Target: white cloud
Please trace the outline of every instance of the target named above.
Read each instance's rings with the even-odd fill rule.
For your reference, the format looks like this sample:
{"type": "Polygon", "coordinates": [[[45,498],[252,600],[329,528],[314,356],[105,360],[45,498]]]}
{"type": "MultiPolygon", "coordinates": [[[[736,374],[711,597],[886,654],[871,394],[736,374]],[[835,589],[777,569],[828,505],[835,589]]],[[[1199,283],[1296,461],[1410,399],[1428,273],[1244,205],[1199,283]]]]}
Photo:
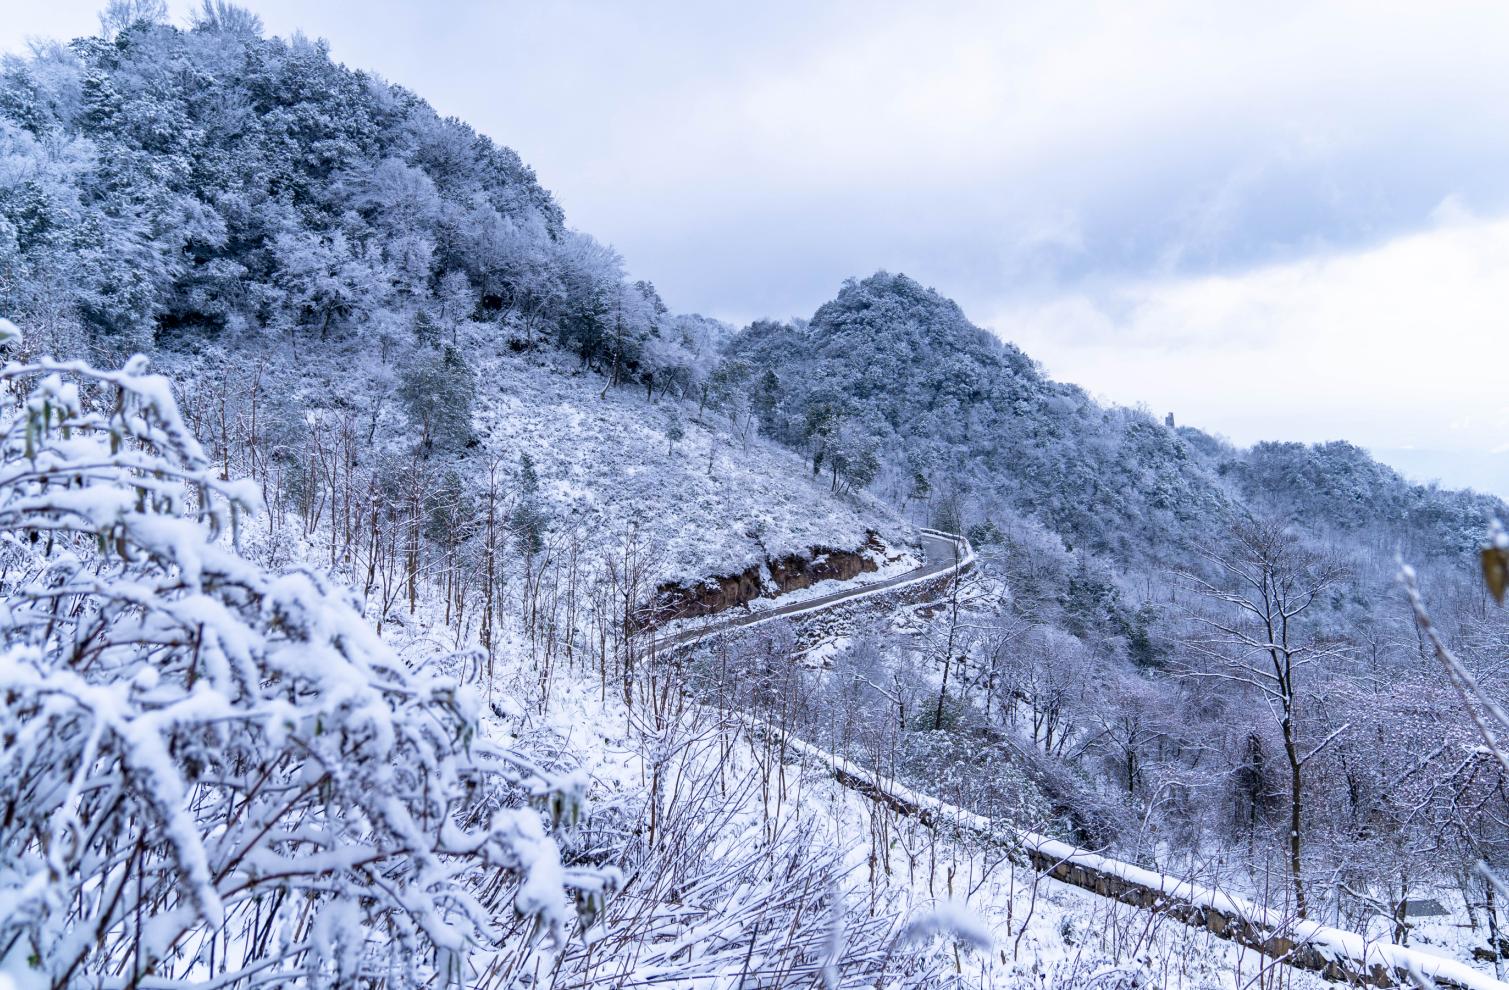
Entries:
{"type": "MultiPolygon", "coordinates": [[[[1449,193],[1476,210],[1509,208],[1509,9],[1493,3],[1436,6],[1355,0],[1227,6],[1187,0],[1124,4],[967,0],[921,5],[865,0],[774,0],[760,5],[711,5],[689,0],[632,4],[506,0],[250,0],[275,33],[301,29],[331,39],[336,57],[383,73],[519,150],[562,200],[573,223],[613,243],[679,307],[719,312],[810,313],[847,276],[884,268],[906,270],[978,309],[1006,294],[1084,274],[1240,266],[1321,247],[1368,242],[1417,224],[1449,193]]],[[[0,20],[0,47],[16,47],[24,34],[88,31],[101,0],[53,0],[0,20]]]]}
{"type": "Polygon", "coordinates": [[[1042,361],[1049,372],[1115,401],[1174,411],[1181,421],[1221,433],[1244,445],[1261,439],[1347,440],[1379,448],[1488,452],[1509,438],[1509,219],[1475,219],[1457,214],[1443,225],[1368,249],[1283,263],[1236,275],[1126,282],[1039,303],[999,309],[986,323],[1042,361]]]}

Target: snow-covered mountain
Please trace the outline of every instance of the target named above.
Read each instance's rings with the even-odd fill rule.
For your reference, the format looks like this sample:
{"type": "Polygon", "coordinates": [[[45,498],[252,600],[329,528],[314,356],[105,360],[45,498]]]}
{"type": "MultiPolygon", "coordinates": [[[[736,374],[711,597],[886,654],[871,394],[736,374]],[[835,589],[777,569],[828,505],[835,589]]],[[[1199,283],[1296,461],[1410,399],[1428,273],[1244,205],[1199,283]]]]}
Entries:
{"type": "Polygon", "coordinates": [[[0,974],[24,986],[302,983],[497,986],[1123,986],[1318,981],[1189,915],[1095,895],[1041,861],[1059,839],[1106,852],[1104,876],[1196,881],[1205,901],[1386,939],[1411,938],[1478,970],[1440,968],[1440,978],[1477,986],[1504,956],[1492,891],[1474,865],[1509,858],[1504,772],[1435,660],[1447,649],[1492,698],[1509,630],[1472,571],[1498,500],[1410,484],[1349,444],[1232,446],[1142,411],[1102,407],[973,325],[955,303],[899,274],[850,281],[809,320],[735,327],[679,313],[567,217],[519,156],[400,88],[334,63],[321,43],[264,38],[254,16],[216,0],[183,29],[149,19],[0,64],[0,316],[7,364],[0,502],[0,736],[0,974]],[[1395,585],[1400,556],[1414,563],[1434,611],[1439,650],[1395,585]],[[1413,922],[1408,903],[1430,901],[1444,913],[1413,922]]]}

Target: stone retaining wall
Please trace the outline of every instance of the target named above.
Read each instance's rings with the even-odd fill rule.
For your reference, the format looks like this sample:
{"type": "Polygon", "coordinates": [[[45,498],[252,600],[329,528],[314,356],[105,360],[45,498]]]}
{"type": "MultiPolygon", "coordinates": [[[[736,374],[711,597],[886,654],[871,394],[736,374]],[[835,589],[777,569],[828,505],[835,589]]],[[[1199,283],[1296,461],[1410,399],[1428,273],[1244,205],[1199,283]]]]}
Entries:
{"type": "MultiPolygon", "coordinates": [[[[1234,910],[1224,910],[1074,859],[1060,857],[1024,839],[1018,831],[1001,829],[971,813],[915,796],[914,792],[786,735],[786,741],[804,757],[817,758],[842,786],[933,829],[948,828],[973,834],[982,841],[1009,844],[1023,850],[1034,869],[1053,879],[1138,908],[1156,912],[1257,951],[1279,962],[1319,974],[1328,981],[1386,987],[1417,984],[1406,967],[1367,962],[1338,951],[1337,947],[1320,945],[1296,937],[1294,933],[1262,925],[1234,910]]],[[[1479,980],[1455,980],[1437,973],[1430,982],[1443,990],[1477,990],[1485,985],[1504,986],[1486,976],[1479,980]]],[[[756,725],[756,736],[773,731],[756,725]]]]}

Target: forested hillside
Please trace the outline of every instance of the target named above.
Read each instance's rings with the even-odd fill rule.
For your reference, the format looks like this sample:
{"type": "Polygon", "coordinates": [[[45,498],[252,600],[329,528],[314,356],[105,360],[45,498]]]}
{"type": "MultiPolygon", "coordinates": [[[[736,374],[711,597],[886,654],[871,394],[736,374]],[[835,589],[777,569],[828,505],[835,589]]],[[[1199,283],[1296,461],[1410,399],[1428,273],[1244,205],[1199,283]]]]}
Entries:
{"type": "Polygon", "coordinates": [[[0,307],[38,329],[32,346],[63,352],[136,349],[261,337],[283,338],[293,350],[349,336],[397,355],[454,344],[458,326],[477,316],[509,329],[522,345],[543,336],[620,377],[684,376],[696,360],[679,334],[653,332],[667,324],[665,308],[649,283],[627,283],[615,252],[565,227],[562,211],[516,154],[454,119],[443,119],[415,94],[332,62],[322,42],[263,38],[252,14],[210,3],[191,30],[131,19],[108,35],[44,47],[30,60],[6,56],[0,87],[0,307]]]}
{"type": "MultiPolygon", "coordinates": [[[[206,4],[190,30],[125,15],[112,32],[4,61],[0,83],[0,309],[28,328],[26,351],[114,359],[142,349],[184,376],[190,418],[216,420],[216,448],[250,444],[276,495],[316,518],[321,492],[340,478],[343,512],[376,495],[398,516],[429,515],[422,501],[457,502],[476,514],[486,502],[534,500],[540,532],[590,529],[600,539],[640,525],[659,562],[646,580],[689,581],[837,542],[856,550],[890,519],[781,485],[798,474],[764,462],[769,445],[758,440],[715,376],[721,344],[733,331],[714,320],[670,314],[649,282],[630,282],[613,250],[566,227],[561,209],[513,151],[434,111],[414,94],[333,62],[321,42],[262,38],[255,16],[225,4],[206,4]],[[643,401],[618,424],[581,437],[579,404],[595,394],[634,406],[630,383],[643,401]],[[775,487],[736,476],[734,457],[774,476],[775,487]],[[660,482],[636,500],[624,497],[629,473],[660,482]],[[536,494],[520,491],[520,454],[533,457],[536,494]],[[354,442],[353,461],[332,475],[326,454],[354,442]],[[679,524],[664,499],[679,490],[690,525],[679,524]],[[585,371],[597,385],[570,381],[585,371]]],[[[475,522],[454,520],[461,533],[421,526],[441,547],[475,534],[475,522]]]]}
{"type": "Polygon", "coordinates": [[[836,653],[828,693],[802,702],[809,735],[854,756],[889,745],[902,778],[979,810],[1018,821],[1037,812],[1092,846],[1135,847],[1152,860],[1256,876],[1284,862],[1298,911],[1311,910],[1322,895],[1349,925],[1415,886],[1447,884],[1469,906],[1481,895],[1470,864],[1509,848],[1493,790],[1503,783],[1448,694],[1396,585],[1398,559],[1410,560],[1435,595],[1450,641],[1471,668],[1493,677],[1509,628],[1470,579],[1491,522],[1506,513],[1498,498],[1410,483],[1351,444],[1262,443],[1246,450],[1144,411],[1102,407],[1075,386],[1052,382],[1026,355],[970,324],[956,304],[904,276],[884,273],[849,282],[808,321],[756,322],[727,346],[764,430],[802,453],[810,470],[841,480],[858,472],[917,518],[968,532],[987,566],[947,627],[915,652],[875,639],[856,640],[836,653]],[[849,681],[893,684],[889,699],[846,693],[849,681]],[[868,713],[855,723],[825,713],[857,707],[868,713]],[[1248,856],[1239,867],[1225,856],[1245,846],[1248,856]]]}
{"type": "Polygon", "coordinates": [[[191,31],[137,20],[114,33],[6,60],[0,83],[0,306],[33,329],[31,346],[43,351],[117,356],[141,349],[279,352],[354,349],[404,373],[391,385],[426,447],[461,451],[473,440],[467,415],[477,387],[474,350],[551,343],[616,382],[691,395],[801,451],[836,490],[873,488],[912,508],[923,502],[947,524],[1001,526],[1007,512],[1035,520],[1077,549],[1124,565],[1181,561],[1186,542],[1211,539],[1238,502],[1296,511],[1307,524],[1428,555],[1472,546],[1493,501],[1413,487],[1353,448],[1264,445],[1242,452],[1186,427],[1173,429],[1141,411],[1098,406],[1081,389],[1047,380],[1026,355],[970,324],[955,304],[902,276],[880,275],[849,284],[807,324],[755,323],[719,352],[729,332],[711,320],[671,316],[650,283],[628,281],[613,251],[566,227],[562,212],[515,153],[434,111],[412,93],[335,64],[316,41],[263,39],[249,14],[212,5],[191,31]]]}
{"type": "Polygon", "coordinates": [[[667,312],[650,284],[630,282],[613,251],[574,230],[519,158],[402,90],[332,63],[321,43],[263,38],[252,14],[211,1],[186,29],[165,23],[154,3],[112,3],[102,35],[6,59],[0,70],[0,327],[4,355],[0,668],[4,806],[0,976],[32,987],[148,977],[156,985],[512,985],[541,967],[563,983],[622,985],[759,966],[769,973],[928,973],[929,949],[907,947],[904,912],[884,893],[873,911],[832,902],[843,855],[762,806],[762,776],[736,752],[708,765],[708,732],[654,659],[647,626],[663,582],[692,583],[792,556],[875,547],[883,530],[904,570],[907,532],[881,505],[808,483],[795,457],[756,432],[714,375],[729,327],[667,312]],[[751,940],[716,937],[741,901],[751,940]],[[822,949],[837,918],[853,948],[822,949]],[[637,897],[608,900],[623,875],[635,876],[637,897]],[[675,779],[664,778],[667,753],[684,754],[675,779]]]}
{"type": "Polygon", "coordinates": [[[814,471],[852,472],[878,454],[885,467],[883,485],[899,499],[924,503],[945,522],[969,526],[1001,521],[1004,514],[1027,516],[1061,536],[1065,544],[1128,566],[1184,561],[1190,541],[1211,541],[1243,507],[1284,512],[1312,532],[1345,534],[1373,546],[1401,548],[1412,554],[1463,553],[1481,543],[1484,521],[1503,506],[1495,499],[1413,485],[1351,445],[1262,444],[1243,451],[1194,429],[1156,419],[1145,411],[1099,405],[1076,386],[1051,381],[1023,352],[971,324],[956,304],[903,275],[880,274],[848,283],[808,321],[754,323],[730,344],[729,353],[747,364],[763,429],[806,453],[814,471]]]}
{"type": "Polygon", "coordinates": [[[29,65],[12,60],[5,70],[3,96],[8,183],[5,200],[6,304],[23,317],[45,310],[58,314],[48,329],[96,336],[121,348],[144,347],[183,328],[208,334],[249,330],[329,336],[362,326],[407,295],[416,306],[440,302],[428,281],[434,267],[481,274],[482,253],[506,239],[539,246],[562,234],[560,212],[517,157],[455,121],[443,121],[413,96],[331,63],[323,47],[308,41],[264,41],[231,25],[208,21],[193,32],[143,24],[46,52],[29,65]]]}

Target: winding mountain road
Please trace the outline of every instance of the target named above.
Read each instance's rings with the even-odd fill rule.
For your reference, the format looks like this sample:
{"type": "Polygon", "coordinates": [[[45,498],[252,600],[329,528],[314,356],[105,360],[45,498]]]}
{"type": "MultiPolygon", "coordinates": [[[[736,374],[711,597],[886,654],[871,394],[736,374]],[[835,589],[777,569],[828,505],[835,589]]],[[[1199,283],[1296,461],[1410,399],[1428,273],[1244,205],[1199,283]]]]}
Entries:
{"type": "Polygon", "coordinates": [[[852,588],[765,610],[744,613],[673,633],[654,641],[653,648],[657,652],[694,642],[730,629],[751,626],[779,618],[820,610],[851,599],[906,585],[922,582],[954,571],[967,569],[975,561],[972,549],[962,536],[924,528],[921,532],[924,560],[918,567],[901,575],[872,583],[859,584],[852,588]]]}
{"type": "MultiPolygon", "coordinates": [[[[974,834],[981,841],[1021,845],[1036,871],[1058,881],[1122,903],[1150,910],[1300,969],[1318,972],[1326,979],[1350,984],[1405,985],[1422,979],[1446,990],[1509,990],[1509,985],[1450,957],[1373,939],[1353,932],[1327,927],[1184,878],[1169,876],[1015,827],[1010,821],[990,819],[927,794],[804,741],[788,730],[776,730],[747,712],[739,717],[747,732],[775,734],[783,745],[825,766],[840,785],[934,829],[941,824],[974,834]]],[[[906,574],[760,612],[747,613],[656,639],[655,648],[674,648],[723,631],[830,607],[845,601],[967,569],[975,559],[966,539],[943,531],[922,530],[924,562],[906,574]]]]}

